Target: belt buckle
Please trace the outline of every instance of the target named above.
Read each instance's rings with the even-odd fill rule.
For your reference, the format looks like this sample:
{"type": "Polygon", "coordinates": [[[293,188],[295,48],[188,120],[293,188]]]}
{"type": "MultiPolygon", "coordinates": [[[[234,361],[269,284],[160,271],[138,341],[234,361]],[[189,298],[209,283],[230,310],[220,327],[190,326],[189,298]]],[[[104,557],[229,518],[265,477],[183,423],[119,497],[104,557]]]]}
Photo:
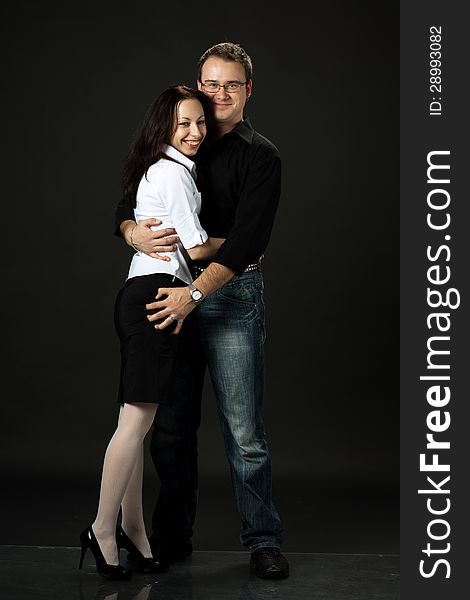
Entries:
{"type": "Polygon", "coordinates": [[[251,272],[259,269],[260,264],[258,261],[257,263],[253,263],[249,264],[245,270],[245,272],[251,272]]]}
{"type": "Polygon", "coordinates": [[[195,265],[192,267],[192,271],[197,274],[199,275],[206,269],[203,267],[201,267],[197,265],[195,265]]]}

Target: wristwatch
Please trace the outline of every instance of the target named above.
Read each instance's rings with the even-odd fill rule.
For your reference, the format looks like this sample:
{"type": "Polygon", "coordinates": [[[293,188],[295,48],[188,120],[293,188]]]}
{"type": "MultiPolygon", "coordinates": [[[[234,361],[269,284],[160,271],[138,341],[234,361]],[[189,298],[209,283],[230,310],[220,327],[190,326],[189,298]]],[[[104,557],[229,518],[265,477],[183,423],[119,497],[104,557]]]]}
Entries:
{"type": "Polygon", "coordinates": [[[191,298],[193,299],[196,304],[200,304],[203,300],[204,298],[204,294],[197,288],[192,283],[188,285],[188,286],[191,298]]]}

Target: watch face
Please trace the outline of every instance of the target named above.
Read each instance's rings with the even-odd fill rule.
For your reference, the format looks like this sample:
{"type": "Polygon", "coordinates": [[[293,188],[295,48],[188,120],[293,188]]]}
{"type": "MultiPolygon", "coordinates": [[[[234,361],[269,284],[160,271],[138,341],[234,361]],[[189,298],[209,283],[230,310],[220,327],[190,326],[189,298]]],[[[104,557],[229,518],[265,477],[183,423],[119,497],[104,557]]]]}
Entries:
{"type": "Polygon", "coordinates": [[[196,301],[199,301],[202,297],[202,293],[198,290],[193,290],[191,296],[192,294],[192,298],[196,301]]]}

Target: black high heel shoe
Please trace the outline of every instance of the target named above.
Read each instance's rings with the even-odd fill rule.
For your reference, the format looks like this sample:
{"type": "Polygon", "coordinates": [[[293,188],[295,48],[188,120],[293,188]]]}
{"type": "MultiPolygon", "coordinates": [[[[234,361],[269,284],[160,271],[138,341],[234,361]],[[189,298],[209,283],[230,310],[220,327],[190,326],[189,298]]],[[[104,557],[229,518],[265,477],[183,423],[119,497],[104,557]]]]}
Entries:
{"type": "Polygon", "coordinates": [[[118,549],[125,548],[128,552],[128,560],[132,565],[136,572],[149,573],[164,572],[168,570],[169,565],[153,558],[148,558],[144,557],[124,531],[121,526],[118,526],[116,532],[116,538],[118,549]]]}
{"type": "Polygon", "coordinates": [[[97,572],[103,577],[108,580],[129,580],[132,576],[133,572],[119,565],[116,566],[107,564],[98,543],[91,526],[83,531],[80,536],[81,548],[81,555],[78,569],[81,569],[87,549],[90,549],[95,559],[97,572]]]}

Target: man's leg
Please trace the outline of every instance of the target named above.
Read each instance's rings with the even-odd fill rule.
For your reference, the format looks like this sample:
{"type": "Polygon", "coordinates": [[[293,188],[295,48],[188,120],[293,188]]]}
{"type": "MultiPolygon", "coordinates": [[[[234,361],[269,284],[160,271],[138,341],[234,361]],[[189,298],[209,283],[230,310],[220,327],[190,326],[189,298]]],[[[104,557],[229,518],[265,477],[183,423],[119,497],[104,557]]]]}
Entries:
{"type": "Polygon", "coordinates": [[[197,431],[200,425],[201,411],[201,399],[205,370],[205,360],[199,344],[196,315],[192,318],[187,318],[180,334],[181,338],[175,363],[175,373],[172,406],[160,406],[154,426],[150,443],[150,452],[161,484],[160,491],[152,517],[152,532],[150,538],[152,551],[164,560],[176,560],[189,555],[192,550],[191,540],[197,505],[198,483],[197,448],[197,431]]]}
{"type": "MultiPolygon", "coordinates": [[[[264,312],[262,275],[258,270],[237,276],[217,292],[204,301],[199,308],[200,331],[215,392],[227,456],[230,466],[235,499],[241,520],[241,542],[252,552],[263,549],[279,550],[283,540],[284,533],[278,513],[273,503],[271,489],[271,463],[262,418],[262,404],[264,388],[264,312]]],[[[286,576],[288,572],[287,563],[283,557],[283,567],[271,572],[273,576],[286,576]]]]}

